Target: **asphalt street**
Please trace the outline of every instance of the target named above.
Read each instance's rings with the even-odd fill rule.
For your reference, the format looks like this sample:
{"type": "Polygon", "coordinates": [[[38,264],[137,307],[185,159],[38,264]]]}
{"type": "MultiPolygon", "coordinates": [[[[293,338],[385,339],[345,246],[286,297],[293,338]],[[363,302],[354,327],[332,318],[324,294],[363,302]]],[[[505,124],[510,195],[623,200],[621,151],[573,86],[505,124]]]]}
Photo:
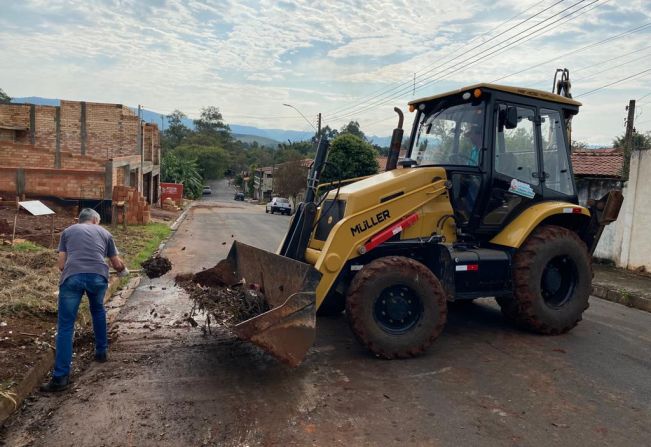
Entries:
{"type": "Polygon", "coordinates": [[[487,299],[450,311],[447,329],[424,356],[410,360],[386,361],[374,358],[354,339],[344,316],[317,320],[317,341],[300,367],[290,370],[248,343],[240,342],[226,331],[214,326],[208,335],[182,321],[192,304],[173,283],[174,274],[210,267],[225,256],[233,239],[274,251],[289,223],[289,217],[265,214],[263,206],[233,201],[233,193],[223,181],[213,186],[214,194],[196,205],[164,250],[174,263],[173,272],[155,280],[145,280],[120,311],[108,364],[94,364],[75,380],[74,390],[55,396],[38,396],[4,432],[5,445],[62,446],[142,446],[155,445],[284,446],[288,445],[349,446],[551,446],[647,446],[651,437],[651,314],[593,298],[581,324],[570,333],[552,338],[521,332],[505,324],[494,301],[487,299]]]}

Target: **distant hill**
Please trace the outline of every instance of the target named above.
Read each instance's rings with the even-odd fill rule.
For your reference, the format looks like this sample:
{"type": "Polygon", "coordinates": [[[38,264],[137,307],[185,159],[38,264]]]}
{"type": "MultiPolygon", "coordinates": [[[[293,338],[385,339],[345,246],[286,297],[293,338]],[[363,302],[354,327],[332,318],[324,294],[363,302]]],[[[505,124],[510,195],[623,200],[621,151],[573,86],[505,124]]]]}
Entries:
{"type": "MultiPolygon", "coordinates": [[[[229,123],[231,130],[236,138],[244,142],[258,141],[259,144],[269,146],[271,145],[275,147],[279,142],[285,142],[289,141],[294,142],[310,140],[315,133],[309,132],[279,129],[267,129],[244,125],[234,124],[229,123]]],[[[32,104],[56,106],[60,105],[60,100],[40,97],[21,97],[12,99],[12,103],[28,103],[32,104]]],[[[142,117],[144,121],[157,124],[160,128],[161,124],[165,130],[169,124],[166,116],[154,111],[142,109],[142,117]]],[[[383,137],[373,136],[368,137],[373,143],[383,147],[388,147],[390,143],[390,136],[383,137]]],[[[193,129],[194,125],[191,119],[188,118],[183,120],[183,124],[189,128],[193,129]]],[[[136,113],[138,108],[129,107],[136,113]]]]}
{"type": "Polygon", "coordinates": [[[242,142],[250,144],[256,142],[261,146],[276,148],[279,143],[278,141],[265,137],[258,136],[254,135],[250,135],[242,134],[232,133],[233,138],[242,142]]]}

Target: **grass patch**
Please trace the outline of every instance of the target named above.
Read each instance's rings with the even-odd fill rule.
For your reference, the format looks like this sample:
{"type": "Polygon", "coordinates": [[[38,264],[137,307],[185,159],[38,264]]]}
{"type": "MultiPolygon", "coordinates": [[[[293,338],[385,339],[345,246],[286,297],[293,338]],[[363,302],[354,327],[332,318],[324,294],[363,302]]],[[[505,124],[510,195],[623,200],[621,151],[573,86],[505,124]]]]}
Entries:
{"type": "Polygon", "coordinates": [[[44,250],[44,248],[32,242],[28,241],[16,243],[12,246],[11,250],[15,252],[40,252],[44,250]]]}
{"type": "Polygon", "coordinates": [[[113,236],[119,251],[122,257],[130,269],[139,269],[142,262],[149,258],[158,248],[161,242],[171,234],[171,229],[167,224],[161,223],[152,223],[144,226],[134,226],[130,227],[125,231],[121,227],[112,231],[113,236]]]}
{"type": "MultiPolygon", "coordinates": [[[[31,242],[22,242],[12,246],[0,246],[0,307],[0,316],[12,316],[30,315],[51,318],[57,314],[57,295],[60,273],[56,267],[57,254],[55,250],[42,247],[31,242]]],[[[121,228],[112,232],[121,256],[131,270],[140,269],[140,264],[154,253],[162,241],[171,233],[171,229],[164,223],[153,223],[148,225],[129,227],[126,232],[121,228]]],[[[83,299],[81,304],[78,322],[83,323],[89,320],[87,300],[83,299]]],[[[124,278],[119,288],[126,284],[129,278],[124,278]]]]}

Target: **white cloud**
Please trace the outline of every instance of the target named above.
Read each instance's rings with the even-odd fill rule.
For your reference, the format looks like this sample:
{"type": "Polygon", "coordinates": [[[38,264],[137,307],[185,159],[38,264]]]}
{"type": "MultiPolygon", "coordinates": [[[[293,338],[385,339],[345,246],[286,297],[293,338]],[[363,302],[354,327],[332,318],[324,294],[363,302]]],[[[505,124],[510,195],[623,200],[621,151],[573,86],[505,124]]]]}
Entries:
{"type": "MultiPolygon", "coordinates": [[[[510,0],[490,4],[477,0],[460,3],[454,0],[415,3],[404,0],[368,2],[349,1],[316,3],[306,0],[290,2],[225,0],[214,2],[170,0],[163,2],[101,2],[32,0],[4,8],[0,21],[0,44],[6,64],[0,66],[0,86],[12,96],[42,96],[137,104],[165,113],[177,108],[194,115],[205,105],[218,105],[226,116],[266,116],[271,118],[244,118],[236,123],[266,127],[303,127],[303,119],[282,106],[283,101],[297,105],[305,115],[313,116],[318,112],[333,112],[362,103],[358,114],[345,115],[329,124],[339,127],[350,119],[359,119],[366,133],[386,135],[391,131],[394,105],[403,106],[411,96],[410,79],[417,73],[417,97],[480,81],[488,81],[513,73],[646,22],[651,18],[651,6],[648,1],[600,0],[597,8],[537,38],[492,54],[490,47],[516,33],[505,30],[553,2],[510,0]],[[393,91],[373,101],[363,101],[392,87],[393,91]],[[499,37],[486,33],[501,24],[499,37]],[[504,24],[507,19],[526,9],[526,13],[504,24]],[[472,50],[475,45],[492,38],[486,45],[472,50]]],[[[650,67],[643,56],[651,53],[645,50],[606,64],[598,62],[647,46],[650,30],[556,60],[505,79],[504,83],[534,86],[548,90],[555,67],[569,67],[573,74],[574,91],[578,94],[650,67]]],[[[621,108],[633,93],[651,90],[651,77],[646,75],[590,95],[577,121],[576,136],[589,141],[600,138],[608,142],[621,131],[621,108]]],[[[543,20],[568,5],[562,4],[523,25],[521,29],[543,20]]]]}

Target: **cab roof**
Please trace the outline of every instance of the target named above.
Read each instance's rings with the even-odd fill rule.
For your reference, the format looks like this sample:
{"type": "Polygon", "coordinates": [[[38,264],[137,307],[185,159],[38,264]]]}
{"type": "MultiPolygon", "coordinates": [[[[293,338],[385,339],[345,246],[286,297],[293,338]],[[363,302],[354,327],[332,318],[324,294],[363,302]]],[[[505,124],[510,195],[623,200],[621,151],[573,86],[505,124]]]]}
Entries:
{"type": "Polygon", "coordinates": [[[460,93],[467,91],[471,92],[476,88],[500,91],[532,98],[579,107],[583,104],[578,101],[545,91],[531,88],[507,86],[487,83],[479,83],[473,85],[427,97],[411,101],[407,104],[415,106],[422,103],[460,93]]]}

